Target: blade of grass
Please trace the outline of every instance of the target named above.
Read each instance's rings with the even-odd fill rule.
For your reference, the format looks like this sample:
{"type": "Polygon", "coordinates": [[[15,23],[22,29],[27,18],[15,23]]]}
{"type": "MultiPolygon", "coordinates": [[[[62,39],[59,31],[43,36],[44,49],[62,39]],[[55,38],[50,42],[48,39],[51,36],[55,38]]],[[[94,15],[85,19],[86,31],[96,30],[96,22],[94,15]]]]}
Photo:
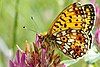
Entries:
{"type": "Polygon", "coordinates": [[[15,51],[16,45],[16,41],[17,37],[16,36],[17,32],[18,20],[18,10],[19,0],[16,0],[15,9],[15,16],[14,21],[13,34],[13,47],[12,45],[13,49],[13,53],[15,51]]]}

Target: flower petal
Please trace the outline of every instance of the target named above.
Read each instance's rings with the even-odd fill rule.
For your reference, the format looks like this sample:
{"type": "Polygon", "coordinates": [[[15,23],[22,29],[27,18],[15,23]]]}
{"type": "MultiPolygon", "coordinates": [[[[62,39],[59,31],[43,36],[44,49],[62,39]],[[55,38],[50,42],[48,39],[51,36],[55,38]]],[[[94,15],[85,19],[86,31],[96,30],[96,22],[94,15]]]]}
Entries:
{"type": "Polygon", "coordinates": [[[96,14],[99,18],[100,14],[100,8],[97,4],[96,6],[96,14]]]}
{"type": "Polygon", "coordinates": [[[14,67],[14,65],[12,61],[10,59],[9,63],[9,67],[14,67]]]}
{"type": "Polygon", "coordinates": [[[42,60],[41,58],[42,63],[46,63],[46,58],[45,60],[46,54],[46,50],[44,49],[42,49],[42,60]]]}
{"type": "Polygon", "coordinates": [[[25,53],[23,53],[21,57],[21,67],[25,67],[25,53]]]}
{"type": "Polygon", "coordinates": [[[100,28],[96,30],[95,35],[96,40],[99,45],[100,43],[100,28]]]}
{"type": "Polygon", "coordinates": [[[17,63],[20,63],[20,59],[19,50],[17,50],[16,55],[16,59],[17,63]]]}

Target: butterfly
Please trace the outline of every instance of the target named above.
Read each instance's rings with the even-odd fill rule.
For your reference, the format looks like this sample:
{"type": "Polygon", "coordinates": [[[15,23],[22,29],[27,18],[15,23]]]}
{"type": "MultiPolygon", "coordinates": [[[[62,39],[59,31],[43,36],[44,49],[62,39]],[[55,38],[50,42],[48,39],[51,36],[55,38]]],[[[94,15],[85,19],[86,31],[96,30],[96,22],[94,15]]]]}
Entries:
{"type": "Polygon", "coordinates": [[[86,54],[89,49],[91,48],[92,40],[92,32],[91,32],[93,28],[95,20],[95,10],[93,5],[92,4],[88,4],[82,5],[78,2],[71,4],[62,11],[52,23],[50,28],[46,35],[44,37],[44,42],[46,42],[52,45],[56,45],[58,49],[64,53],[65,55],[70,57],[71,58],[76,59],[80,57],[81,57],[86,54]]]}

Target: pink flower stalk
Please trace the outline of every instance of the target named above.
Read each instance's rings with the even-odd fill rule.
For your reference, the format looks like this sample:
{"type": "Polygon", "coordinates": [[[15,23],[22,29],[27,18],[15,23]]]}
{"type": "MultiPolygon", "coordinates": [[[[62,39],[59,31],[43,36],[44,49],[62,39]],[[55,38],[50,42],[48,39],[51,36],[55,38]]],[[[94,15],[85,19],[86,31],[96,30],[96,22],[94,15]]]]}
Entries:
{"type": "Polygon", "coordinates": [[[100,48],[100,28],[96,30],[95,34],[95,38],[98,45],[100,48]]]}
{"type": "Polygon", "coordinates": [[[33,44],[34,48],[33,46],[34,50],[32,52],[32,47],[29,48],[29,46],[27,43],[26,50],[22,52],[19,50],[16,52],[16,58],[12,61],[11,59],[9,64],[10,66],[11,67],[64,67],[66,66],[62,63],[59,62],[61,62],[60,57],[59,55],[54,53],[54,49],[53,51],[50,47],[47,47],[43,48],[42,46],[43,44],[48,45],[47,43],[43,43],[43,39],[42,35],[38,35],[37,33],[36,38],[35,44],[34,42],[33,44]]]}

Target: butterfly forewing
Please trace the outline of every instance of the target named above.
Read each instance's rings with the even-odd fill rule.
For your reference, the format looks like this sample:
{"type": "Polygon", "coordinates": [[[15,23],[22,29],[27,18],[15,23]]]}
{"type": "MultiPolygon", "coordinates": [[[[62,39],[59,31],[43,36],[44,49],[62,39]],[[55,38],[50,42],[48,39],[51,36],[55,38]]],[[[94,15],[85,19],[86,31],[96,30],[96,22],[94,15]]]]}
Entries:
{"type": "Polygon", "coordinates": [[[63,10],[53,22],[53,24],[51,26],[49,33],[53,33],[52,34],[56,32],[58,32],[62,30],[65,30],[69,28],[77,29],[81,29],[84,30],[84,31],[89,33],[93,27],[94,26],[95,14],[93,5],[89,4],[83,5],[78,4],[80,3],[75,3],[73,4],[72,4],[63,10]]]}
{"type": "Polygon", "coordinates": [[[82,6],[78,3],[73,3],[75,4],[72,4],[63,10],[53,22],[50,29],[49,33],[53,34],[54,33],[62,31],[60,30],[65,30],[70,28],[77,29],[81,29],[82,28],[81,23],[82,25],[82,20],[81,22],[82,19],[80,11],[79,6],[82,6]]]}
{"type": "Polygon", "coordinates": [[[95,19],[95,12],[94,8],[92,4],[88,4],[81,6],[81,7],[83,11],[82,13],[84,14],[82,15],[83,21],[82,19],[83,22],[82,27],[83,25],[83,30],[88,33],[91,31],[94,25],[95,19]]]}

